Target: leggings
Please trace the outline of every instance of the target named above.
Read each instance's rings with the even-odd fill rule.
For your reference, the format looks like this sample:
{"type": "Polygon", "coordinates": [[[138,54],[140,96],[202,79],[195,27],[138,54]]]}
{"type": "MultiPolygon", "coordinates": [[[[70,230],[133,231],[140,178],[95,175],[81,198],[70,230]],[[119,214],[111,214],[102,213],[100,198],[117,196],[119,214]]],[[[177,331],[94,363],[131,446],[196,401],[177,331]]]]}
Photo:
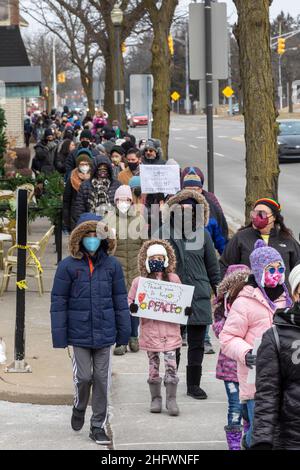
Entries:
{"type": "MultiPolygon", "coordinates": [[[[176,350],[172,351],[164,352],[165,372],[164,383],[173,383],[177,384],[179,380],[177,375],[176,356],[176,350]]],[[[148,351],[147,353],[149,360],[149,378],[148,383],[154,383],[160,381],[159,369],[160,363],[160,352],[154,352],[148,351]]]]}

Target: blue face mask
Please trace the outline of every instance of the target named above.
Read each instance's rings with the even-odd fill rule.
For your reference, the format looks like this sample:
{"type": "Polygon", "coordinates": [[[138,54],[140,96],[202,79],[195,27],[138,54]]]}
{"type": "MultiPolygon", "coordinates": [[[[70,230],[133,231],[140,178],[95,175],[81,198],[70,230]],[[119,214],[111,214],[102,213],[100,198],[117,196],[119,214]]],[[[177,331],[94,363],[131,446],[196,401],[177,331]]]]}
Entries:
{"type": "Polygon", "coordinates": [[[163,272],[164,270],[164,261],[154,260],[149,260],[149,266],[151,273],[158,272],[163,272]]]}
{"type": "Polygon", "coordinates": [[[95,237],[84,237],[82,241],[83,245],[87,251],[92,252],[96,252],[98,249],[100,245],[101,241],[99,238],[95,237]]]}

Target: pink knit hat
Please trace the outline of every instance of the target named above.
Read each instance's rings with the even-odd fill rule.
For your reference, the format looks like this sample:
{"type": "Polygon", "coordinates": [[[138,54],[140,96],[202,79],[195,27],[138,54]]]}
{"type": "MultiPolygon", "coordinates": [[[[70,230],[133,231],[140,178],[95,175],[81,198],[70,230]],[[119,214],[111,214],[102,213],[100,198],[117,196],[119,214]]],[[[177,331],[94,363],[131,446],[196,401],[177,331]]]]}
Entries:
{"type": "Polygon", "coordinates": [[[114,200],[115,204],[118,199],[130,199],[132,202],[132,194],[130,186],[126,185],[122,185],[120,186],[119,186],[115,193],[114,200]]]}

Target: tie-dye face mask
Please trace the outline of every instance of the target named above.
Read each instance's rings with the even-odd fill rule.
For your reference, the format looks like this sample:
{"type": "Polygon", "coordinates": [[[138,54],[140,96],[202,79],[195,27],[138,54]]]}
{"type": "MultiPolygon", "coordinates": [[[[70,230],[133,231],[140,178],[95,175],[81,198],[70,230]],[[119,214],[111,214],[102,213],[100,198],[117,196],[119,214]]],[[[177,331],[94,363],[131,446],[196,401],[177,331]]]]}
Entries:
{"type": "Polygon", "coordinates": [[[265,271],[264,282],[266,287],[274,288],[279,284],[283,284],[285,279],[285,269],[284,267],[280,265],[279,267],[270,266],[265,269],[265,271]]]}

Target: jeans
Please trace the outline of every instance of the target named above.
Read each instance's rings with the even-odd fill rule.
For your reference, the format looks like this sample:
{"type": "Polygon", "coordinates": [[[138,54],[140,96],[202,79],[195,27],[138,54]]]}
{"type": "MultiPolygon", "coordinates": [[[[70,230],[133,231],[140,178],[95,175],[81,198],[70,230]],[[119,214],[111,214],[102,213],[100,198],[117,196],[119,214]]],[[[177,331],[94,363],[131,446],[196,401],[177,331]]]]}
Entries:
{"type": "Polygon", "coordinates": [[[246,442],[248,447],[252,446],[251,445],[251,441],[254,418],[255,406],[255,401],[254,399],[252,400],[247,400],[246,403],[250,427],[246,435],[246,442]]]}
{"type": "Polygon", "coordinates": [[[241,425],[242,415],[242,409],[243,405],[240,403],[239,396],[239,383],[235,382],[224,381],[226,391],[228,400],[228,416],[227,414],[228,422],[228,426],[235,425],[241,425]]]}
{"type": "Polygon", "coordinates": [[[135,338],[138,337],[139,318],[140,317],[135,317],[131,315],[130,317],[131,319],[131,332],[130,336],[135,338]]]}

